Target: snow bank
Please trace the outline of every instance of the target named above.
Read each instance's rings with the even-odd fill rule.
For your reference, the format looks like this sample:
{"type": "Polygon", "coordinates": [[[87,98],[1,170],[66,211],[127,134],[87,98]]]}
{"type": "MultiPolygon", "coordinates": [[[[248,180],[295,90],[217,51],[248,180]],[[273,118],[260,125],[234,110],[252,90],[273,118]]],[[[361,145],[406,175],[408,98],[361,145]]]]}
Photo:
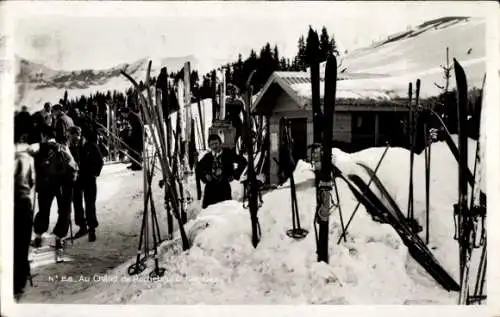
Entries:
{"type": "MultiPolygon", "coordinates": [[[[86,303],[213,304],[411,304],[419,303],[456,304],[456,294],[445,292],[411,257],[398,235],[390,225],[375,223],[361,205],[348,231],[346,242],[336,243],[341,234],[340,210],[334,210],[330,219],[329,264],[316,262],[316,250],[313,220],[315,207],[313,175],[310,164],[300,161],[295,172],[301,226],[310,232],[304,240],[294,241],[285,234],[292,227],[289,185],[285,184],[278,189],[263,195],[264,204],[259,211],[262,239],[255,250],[251,243],[251,225],[249,213],[239,201],[226,201],[197,212],[197,217],[185,226],[193,247],[183,253],[178,242],[166,242],[162,249],[160,260],[161,266],[166,268],[166,275],[160,280],[152,282],[147,277],[152,267],[133,279],[126,275],[126,264],[108,273],[120,277],[121,282],[99,284],[77,298],[76,302],[86,303]]],[[[456,200],[456,162],[443,142],[432,146],[430,247],[443,266],[456,278],[458,271],[458,245],[453,239],[452,205],[456,200]]],[[[390,147],[377,173],[402,210],[406,210],[408,194],[409,152],[403,149],[390,147]]],[[[333,161],[344,171],[356,172],[356,162],[363,162],[374,168],[385,148],[373,148],[350,155],[337,150],[333,150],[333,161]]],[[[422,155],[415,158],[415,215],[420,222],[424,216],[424,159],[422,155]]],[[[337,183],[341,203],[342,219],[345,224],[358,203],[343,181],[337,183]]],[[[233,183],[233,193],[242,188],[233,183]]],[[[471,141],[471,150],[476,145],[471,141]]]]}

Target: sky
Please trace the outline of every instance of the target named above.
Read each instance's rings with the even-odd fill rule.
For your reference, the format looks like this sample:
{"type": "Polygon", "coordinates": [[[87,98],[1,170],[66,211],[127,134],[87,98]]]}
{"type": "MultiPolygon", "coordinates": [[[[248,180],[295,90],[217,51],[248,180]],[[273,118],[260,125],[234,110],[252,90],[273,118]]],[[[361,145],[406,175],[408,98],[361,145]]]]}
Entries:
{"type": "Polygon", "coordinates": [[[291,57],[296,54],[298,37],[302,34],[306,35],[309,24],[319,31],[323,25],[333,34],[341,51],[350,50],[368,45],[373,41],[434,18],[451,15],[484,16],[484,4],[468,3],[434,2],[430,3],[406,2],[252,2],[113,2],[51,2],[42,4],[37,2],[21,2],[7,3],[8,22],[13,35],[13,53],[55,69],[74,70],[88,68],[97,69],[108,68],[124,62],[131,62],[144,57],[160,58],[193,55],[199,60],[201,71],[207,71],[223,62],[236,60],[239,52],[246,58],[252,48],[258,51],[267,42],[277,46],[282,56],[291,57]]]}

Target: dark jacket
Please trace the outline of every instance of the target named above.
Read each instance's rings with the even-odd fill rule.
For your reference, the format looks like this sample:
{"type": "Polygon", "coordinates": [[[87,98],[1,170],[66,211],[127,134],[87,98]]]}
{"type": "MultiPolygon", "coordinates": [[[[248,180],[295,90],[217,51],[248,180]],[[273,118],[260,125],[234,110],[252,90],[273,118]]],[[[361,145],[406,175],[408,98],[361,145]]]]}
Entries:
{"type": "Polygon", "coordinates": [[[142,151],[143,149],[143,128],[141,120],[138,114],[133,112],[130,112],[128,116],[128,121],[131,127],[130,146],[134,149],[138,151],[142,151]]]}
{"type": "Polygon", "coordinates": [[[215,183],[229,182],[234,178],[238,179],[245,168],[247,164],[246,160],[241,156],[237,155],[234,151],[224,148],[223,147],[222,153],[217,156],[217,160],[215,159],[213,154],[210,152],[204,155],[202,159],[198,163],[196,172],[197,172],[201,180],[205,183],[215,183]],[[217,169],[220,166],[222,173],[218,176],[217,169]],[[234,167],[235,162],[238,166],[235,171],[234,167]],[[210,180],[206,177],[210,176],[210,180]]]}
{"type": "Polygon", "coordinates": [[[78,171],[78,166],[67,146],[57,143],[53,140],[49,140],[48,142],[42,142],[38,151],[32,154],[34,156],[36,176],[36,186],[37,192],[41,187],[48,186],[55,186],[68,185],[75,181],[78,171]],[[62,163],[64,166],[64,175],[56,176],[48,174],[49,172],[44,167],[52,151],[62,151],[64,163],[62,163]]]}
{"type": "Polygon", "coordinates": [[[69,116],[64,113],[62,113],[55,121],[54,125],[56,142],[60,143],[61,144],[66,144],[67,142],[67,132],[70,127],[74,126],[74,122],[73,121],[69,116]]]}
{"type": "Polygon", "coordinates": [[[86,141],[84,137],[78,146],[70,146],[70,150],[72,155],[79,167],[79,180],[84,179],[87,177],[95,177],[99,176],[103,167],[104,163],[103,158],[100,152],[98,147],[95,143],[86,141]]]}
{"type": "Polygon", "coordinates": [[[196,172],[202,181],[206,184],[202,204],[202,208],[204,209],[213,204],[232,199],[230,181],[234,178],[238,179],[245,168],[247,163],[243,157],[237,155],[234,151],[227,149],[223,149],[221,153],[215,157],[211,152],[206,154],[200,161],[197,166],[196,172]],[[238,163],[238,167],[235,172],[234,167],[234,163],[238,163]]]}
{"type": "Polygon", "coordinates": [[[19,135],[28,134],[32,133],[33,127],[33,119],[29,112],[23,111],[21,112],[15,116],[15,133],[19,135]]]}
{"type": "Polygon", "coordinates": [[[42,111],[35,112],[32,117],[33,128],[32,131],[30,143],[37,143],[43,140],[53,138],[54,134],[51,114],[44,110],[40,110],[42,111]]]}

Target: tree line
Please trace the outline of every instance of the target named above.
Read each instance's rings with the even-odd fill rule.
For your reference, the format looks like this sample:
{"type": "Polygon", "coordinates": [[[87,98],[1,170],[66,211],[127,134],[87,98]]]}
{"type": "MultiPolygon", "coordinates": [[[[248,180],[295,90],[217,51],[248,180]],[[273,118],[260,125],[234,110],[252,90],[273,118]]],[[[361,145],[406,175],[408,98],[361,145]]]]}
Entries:
{"type": "MultiPolygon", "coordinates": [[[[221,66],[225,70],[226,82],[242,89],[251,71],[256,70],[253,83],[255,91],[260,90],[265,84],[274,71],[305,71],[310,64],[312,54],[321,62],[326,60],[327,54],[340,54],[333,34],[328,32],[327,28],[323,26],[319,35],[310,25],[307,38],[302,34],[297,40],[297,53],[291,58],[280,55],[277,45],[272,46],[268,41],[261,47],[259,53],[253,48],[248,56],[244,58],[242,53],[238,53],[238,60],[221,66]]],[[[97,120],[105,125],[106,119],[106,104],[119,111],[123,107],[136,108],[138,97],[136,90],[131,86],[124,92],[116,90],[103,92],[99,91],[93,94],[68,99],[67,91],[59,101],[68,111],[77,108],[85,112],[95,112],[97,120]]],[[[216,70],[214,69],[200,78],[198,70],[192,70],[190,78],[192,97],[200,99],[213,98],[217,88],[216,70]]],[[[168,77],[175,82],[182,79],[184,75],[183,69],[174,72],[170,70],[168,77]]],[[[150,85],[155,85],[157,78],[152,76],[150,85]]],[[[140,80],[139,86],[145,89],[145,84],[140,80]]]]}
{"type": "MultiPolygon", "coordinates": [[[[238,56],[238,60],[234,62],[228,63],[222,66],[225,72],[226,82],[234,85],[240,89],[243,89],[246,81],[252,70],[256,70],[253,80],[253,86],[256,91],[260,90],[265,84],[274,71],[305,71],[310,64],[311,55],[315,55],[319,62],[325,61],[328,54],[340,55],[333,33],[329,34],[327,28],[323,25],[320,35],[310,25],[307,38],[303,35],[300,36],[297,43],[297,53],[291,59],[281,55],[277,45],[272,46],[269,42],[262,46],[258,54],[253,48],[248,57],[244,58],[241,52],[238,56]],[[315,42],[314,38],[318,39],[313,48],[311,42],[315,42]]],[[[213,70],[203,76],[200,91],[202,98],[210,98],[213,87],[214,73],[217,70],[213,70]]]]}

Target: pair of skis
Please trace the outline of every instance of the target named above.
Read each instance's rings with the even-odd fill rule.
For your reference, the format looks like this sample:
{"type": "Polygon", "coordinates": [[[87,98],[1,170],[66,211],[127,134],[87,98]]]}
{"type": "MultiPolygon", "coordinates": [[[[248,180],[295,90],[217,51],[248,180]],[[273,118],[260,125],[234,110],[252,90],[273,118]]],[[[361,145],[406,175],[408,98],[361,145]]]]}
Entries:
{"type": "Polygon", "coordinates": [[[255,170],[254,159],[254,145],[251,124],[251,113],[252,101],[253,87],[251,84],[252,79],[256,71],[254,70],[250,74],[245,87],[245,118],[243,126],[243,139],[247,149],[248,158],[246,187],[245,191],[248,198],[248,207],[250,214],[252,226],[252,244],[256,249],[261,237],[261,230],[258,218],[259,200],[259,190],[260,184],[257,178],[257,174],[255,170]]]}
{"type": "Polygon", "coordinates": [[[329,217],[331,213],[332,207],[335,207],[331,194],[334,184],[332,174],[333,169],[332,162],[332,145],[336,90],[337,74],[337,61],[334,55],[329,55],[326,62],[325,74],[324,105],[323,112],[321,111],[319,93],[319,63],[312,63],[311,68],[312,104],[313,115],[314,143],[311,154],[315,172],[316,197],[317,205],[315,218],[318,223],[319,228],[317,236],[317,260],[328,263],[329,217]]]}
{"type": "MultiPolygon", "coordinates": [[[[469,288],[470,266],[473,248],[478,247],[475,242],[477,230],[477,221],[480,216],[483,220],[483,224],[486,214],[485,197],[479,197],[479,206],[473,207],[474,195],[472,195],[470,208],[468,204],[469,189],[468,186],[468,173],[470,173],[468,166],[468,92],[468,88],[466,76],[462,67],[456,59],[454,59],[454,65],[457,90],[458,124],[459,143],[458,148],[459,152],[458,189],[458,202],[454,206],[454,214],[456,225],[456,230],[459,248],[460,276],[461,280],[460,284],[461,288],[459,298],[459,304],[470,304],[470,299],[469,288]]],[[[476,149],[475,166],[479,159],[479,139],[476,149]]],[[[472,193],[479,186],[473,176],[472,193]]],[[[481,264],[480,271],[485,271],[486,267],[486,261],[482,259],[481,264]]],[[[486,236],[483,228],[483,235],[480,243],[486,244],[486,236]]],[[[484,300],[486,296],[479,294],[480,298],[484,300]]],[[[484,278],[482,275],[477,277],[484,278]]],[[[476,165],[474,172],[476,173],[476,165]]]]}

